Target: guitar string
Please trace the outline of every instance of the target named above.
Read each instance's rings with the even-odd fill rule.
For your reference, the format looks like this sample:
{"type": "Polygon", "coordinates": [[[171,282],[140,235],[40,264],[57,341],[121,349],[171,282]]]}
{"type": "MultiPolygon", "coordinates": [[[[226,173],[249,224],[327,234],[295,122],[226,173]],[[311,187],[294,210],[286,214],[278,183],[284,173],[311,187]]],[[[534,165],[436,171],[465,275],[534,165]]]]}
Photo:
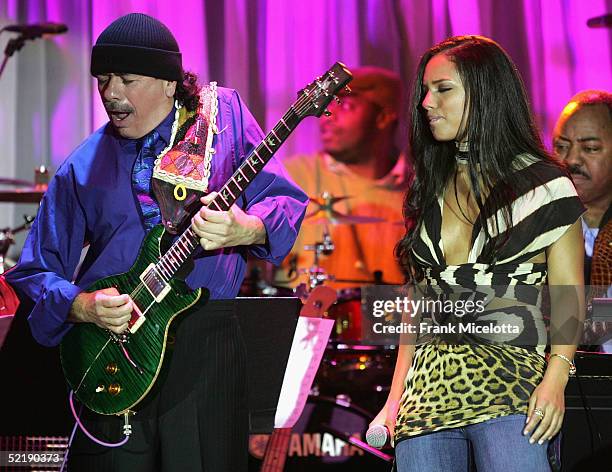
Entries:
{"type": "Polygon", "coordinates": [[[109,338],[104,345],[99,351],[96,356],[87,369],[83,375],[77,387],[74,391],[75,391],[75,394],[80,389],[87,375],[96,362],[97,360],[108,345],[112,338],[109,338]]]}

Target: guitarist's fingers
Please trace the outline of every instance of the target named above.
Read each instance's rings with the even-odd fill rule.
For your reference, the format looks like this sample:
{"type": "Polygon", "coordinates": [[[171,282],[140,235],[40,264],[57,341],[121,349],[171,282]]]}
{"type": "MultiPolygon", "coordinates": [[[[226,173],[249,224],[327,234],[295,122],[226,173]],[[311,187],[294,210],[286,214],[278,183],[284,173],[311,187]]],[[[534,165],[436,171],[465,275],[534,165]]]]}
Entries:
{"type": "Polygon", "coordinates": [[[111,308],[120,307],[129,304],[131,308],[130,298],[129,295],[107,295],[103,293],[96,293],[96,300],[101,307],[107,308],[111,308]]]}
{"type": "Polygon", "coordinates": [[[192,227],[194,231],[198,236],[202,237],[206,237],[209,233],[210,227],[215,223],[205,220],[205,214],[206,216],[205,210],[200,210],[192,219],[192,227]]]}
{"type": "Polygon", "coordinates": [[[192,221],[192,229],[198,237],[219,243],[218,247],[222,247],[222,244],[231,233],[231,228],[227,222],[219,223],[202,220],[200,216],[196,215],[192,221]]]}
{"type": "Polygon", "coordinates": [[[100,316],[100,320],[104,325],[110,329],[114,327],[120,327],[127,324],[130,319],[130,315],[124,315],[120,316],[100,316]]]}
{"type": "Polygon", "coordinates": [[[127,331],[128,327],[128,325],[126,324],[120,327],[111,329],[115,334],[121,334],[126,331],[127,331]]]}
{"type": "Polygon", "coordinates": [[[117,334],[121,334],[122,333],[128,329],[128,324],[126,323],[124,323],[118,326],[108,326],[107,329],[117,334]]]}
{"type": "Polygon", "coordinates": [[[133,303],[131,300],[129,302],[125,304],[118,307],[108,308],[104,308],[104,310],[112,316],[116,317],[121,316],[131,315],[132,312],[134,308],[133,303]]]}
{"type": "Polygon", "coordinates": [[[195,233],[203,237],[226,236],[230,234],[232,230],[230,225],[231,221],[227,221],[223,220],[225,221],[217,222],[208,221],[195,233]]]}
{"type": "Polygon", "coordinates": [[[229,212],[225,211],[217,211],[207,208],[201,208],[197,215],[202,219],[202,224],[209,225],[212,223],[230,223],[230,216],[229,212]]]}
{"type": "Polygon", "coordinates": [[[212,192],[208,194],[200,199],[203,205],[208,206],[214,199],[217,195],[217,192],[212,192]]]}
{"type": "Polygon", "coordinates": [[[115,287],[110,287],[108,288],[107,288],[99,290],[99,292],[108,295],[121,295],[115,287]]]}
{"type": "Polygon", "coordinates": [[[212,251],[223,247],[223,245],[218,242],[214,241],[213,239],[209,239],[202,236],[199,240],[202,248],[207,251],[212,251]]]}

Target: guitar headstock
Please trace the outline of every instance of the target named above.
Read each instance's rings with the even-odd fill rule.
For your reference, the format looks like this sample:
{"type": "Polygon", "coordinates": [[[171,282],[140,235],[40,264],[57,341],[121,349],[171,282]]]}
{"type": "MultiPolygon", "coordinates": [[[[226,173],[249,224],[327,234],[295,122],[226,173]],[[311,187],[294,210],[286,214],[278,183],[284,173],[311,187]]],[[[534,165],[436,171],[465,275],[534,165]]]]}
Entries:
{"type": "Polygon", "coordinates": [[[299,98],[293,108],[300,118],[308,116],[314,116],[318,117],[325,112],[327,106],[338,92],[348,84],[353,78],[351,73],[343,63],[336,62],[324,75],[318,78],[303,89],[300,93],[299,98]]]}

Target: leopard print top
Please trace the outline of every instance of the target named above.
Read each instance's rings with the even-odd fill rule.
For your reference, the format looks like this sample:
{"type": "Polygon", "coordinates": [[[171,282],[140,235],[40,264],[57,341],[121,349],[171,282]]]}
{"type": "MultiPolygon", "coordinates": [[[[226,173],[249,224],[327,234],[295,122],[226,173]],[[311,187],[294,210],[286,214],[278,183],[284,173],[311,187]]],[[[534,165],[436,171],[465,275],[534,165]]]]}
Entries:
{"type": "MultiPolygon", "coordinates": [[[[409,437],[444,429],[460,427],[511,414],[526,413],[531,394],[542,378],[545,368],[544,351],[547,333],[541,311],[534,301],[518,300],[523,302],[513,310],[503,309],[490,309],[472,316],[477,324],[479,315],[498,323],[512,317],[523,329],[520,334],[502,340],[480,339],[456,342],[433,336],[418,339],[411,367],[408,372],[395,428],[395,443],[409,437]]],[[[466,264],[452,266],[445,263],[441,238],[443,197],[438,198],[438,205],[424,215],[419,238],[413,248],[414,257],[423,269],[427,287],[457,286],[474,291],[481,287],[503,286],[517,291],[539,289],[546,281],[547,269],[545,263],[534,264],[528,261],[559,239],[584,211],[571,180],[560,168],[527,157],[517,172],[525,173],[524,188],[516,189],[517,197],[512,204],[512,228],[501,227],[488,243],[484,243],[484,235],[478,223],[474,225],[471,250],[466,264]],[[495,237],[504,237],[506,242],[498,252],[496,264],[489,264],[484,255],[486,246],[495,242],[495,237]],[[526,184],[537,180],[538,185],[526,184]]],[[[498,292],[493,300],[505,299],[498,292]]]]}

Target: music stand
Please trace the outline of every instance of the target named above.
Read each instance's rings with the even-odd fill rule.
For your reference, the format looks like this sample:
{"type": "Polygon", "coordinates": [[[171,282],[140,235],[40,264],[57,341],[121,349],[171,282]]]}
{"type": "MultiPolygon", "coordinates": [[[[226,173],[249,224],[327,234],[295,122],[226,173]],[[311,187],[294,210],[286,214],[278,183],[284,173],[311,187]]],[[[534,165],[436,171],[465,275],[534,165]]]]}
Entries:
{"type": "Polygon", "coordinates": [[[301,305],[299,298],[287,297],[246,297],[236,299],[236,311],[246,348],[249,420],[249,429],[251,434],[268,434],[273,431],[275,414],[301,305]]]}

